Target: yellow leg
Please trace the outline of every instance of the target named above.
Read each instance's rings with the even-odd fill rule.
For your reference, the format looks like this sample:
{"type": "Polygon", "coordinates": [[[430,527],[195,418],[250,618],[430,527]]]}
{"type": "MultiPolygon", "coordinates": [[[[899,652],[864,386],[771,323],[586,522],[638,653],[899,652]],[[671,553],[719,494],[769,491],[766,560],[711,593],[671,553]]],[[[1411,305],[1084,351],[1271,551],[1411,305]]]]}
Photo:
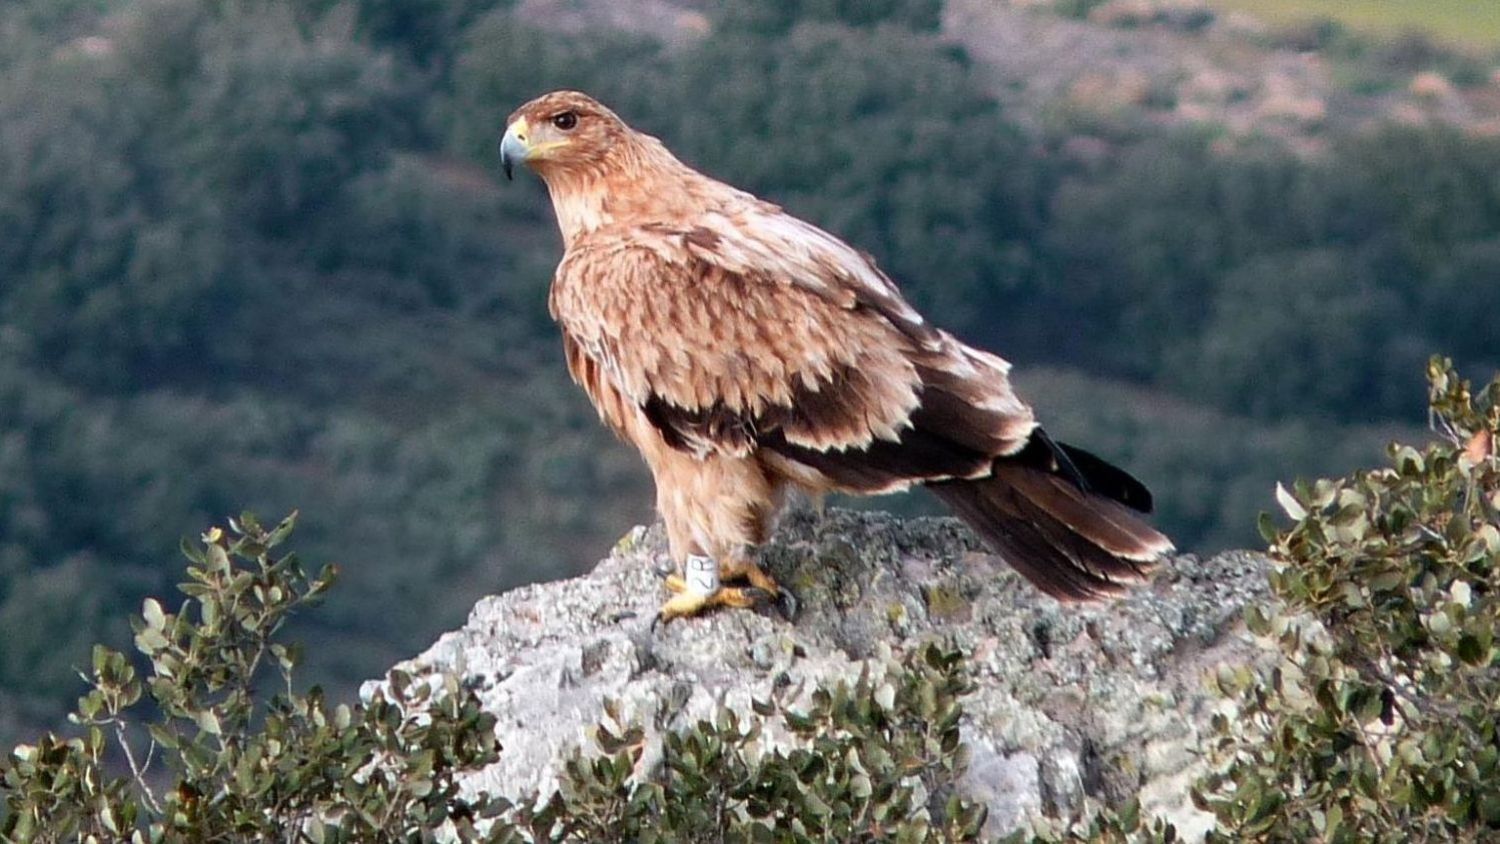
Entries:
{"type": "Polygon", "coordinates": [[[664,585],[673,595],[659,611],[652,625],[664,624],[678,618],[692,617],[718,607],[751,608],[770,601],[784,617],[791,621],[797,615],[798,603],[793,595],[762,569],[747,559],[737,557],[718,566],[721,579],[745,581],[748,585],[743,587],[721,586],[715,592],[708,594],[690,588],[685,578],[675,572],[664,576],[664,585]]]}
{"type": "Polygon", "coordinates": [[[754,587],[774,595],[780,594],[783,590],[772,577],[759,567],[747,559],[741,558],[734,558],[720,566],[720,575],[725,581],[740,580],[745,580],[754,587]]]}
{"type": "Polygon", "coordinates": [[[735,557],[720,567],[721,576],[726,580],[743,580],[748,582],[752,588],[772,596],[775,606],[786,621],[794,621],[799,611],[800,605],[795,595],[789,590],[782,586],[769,574],[745,557],[735,557]]]}
{"type": "Polygon", "coordinates": [[[720,587],[716,592],[706,595],[687,588],[687,584],[679,575],[670,574],[664,580],[667,589],[674,593],[660,609],[651,626],[664,625],[676,619],[692,617],[719,607],[727,607],[745,609],[752,608],[773,597],[776,593],[761,590],[754,587],[720,587]]]}

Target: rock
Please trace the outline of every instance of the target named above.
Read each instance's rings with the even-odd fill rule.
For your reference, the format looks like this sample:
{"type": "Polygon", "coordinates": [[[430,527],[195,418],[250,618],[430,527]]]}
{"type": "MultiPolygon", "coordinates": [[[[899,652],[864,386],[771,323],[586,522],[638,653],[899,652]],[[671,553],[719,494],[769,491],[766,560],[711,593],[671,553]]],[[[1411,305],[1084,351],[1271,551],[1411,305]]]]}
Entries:
{"type": "Polygon", "coordinates": [[[793,624],[773,612],[723,611],[651,632],[649,624],[664,595],[656,570],[667,565],[661,529],[636,528],[586,577],[526,587],[479,601],[467,623],[400,667],[416,676],[457,673],[499,719],[502,760],[472,778],[469,787],[515,797],[557,786],[559,757],[588,740],[588,730],[602,719],[605,699],[615,699],[622,719],[646,726],[649,736],[708,717],[721,703],[748,714],[751,697],[767,697],[774,685],[803,684],[805,689],[855,677],[864,666],[881,672],[901,653],[936,637],[951,637],[968,652],[977,690],[965,700],[964,736],[973,754],[963,787],[991,807],[989,833],[1002,834],[1036,817],[1076,818],[1088,797],[1117,802],[1145,787],[1146,811],[1164,812],[1189,830],[1204,828],[1185,791],[1199,771],[1194,751],[1220,701],[1202,679],[1216,665],[1256,658],[1261,652],[1239,631],[1240,608],[1265,594],[1264,558],[1241,551],[1202,560],[1188,554],[1166,563],[1152,580],[1111,603],[1065,606],[1039,593],[986,551],[960,522],[947,519],[900,520],[884,514],[831,511],[824,516],[794,511],[762,553],[763,564],[800,597],[802,610],[793,624]]]}
{"type": "Polygon", "coordinates": [[[1418,73],[1412,79],[1408,87],[1409,92],[1417,98],[1438,101],[1449,101],[1458,97],[1459,93],[1453,83],[1440,73],[1431,70],[1418,73]]]}
{"type": "Polygon", "coordinates": [[[1327,105],[1325,100],[1308,92],[1308,86],[1300,79],[1288,73],[1273,73],[1263,80],[1263,92],[1257,107],[1258,117],[1263,121],[1285,121],[1306,126],[1321,124],[1327,116],[1327,105]]]}
{"type": "Polygon", "coordinates": [[[1145,25],[1155,21],[1158,13],[1158,4],[1149,0],[1107,0],[1088,12],[1088,20],[1092,23],[1104,26],[1124,27],[1145,25]]]}
{"type": "Polygon", "coordinates": [[[1111,113],[1146,104],[1152,95],[1152,80],[1145,72],[1131,68],[1116,72],[1090,71],[1082,74],[1071,85],[1067,94],[1070,103],[1086,110],[1099,113],[1111,113]]]}

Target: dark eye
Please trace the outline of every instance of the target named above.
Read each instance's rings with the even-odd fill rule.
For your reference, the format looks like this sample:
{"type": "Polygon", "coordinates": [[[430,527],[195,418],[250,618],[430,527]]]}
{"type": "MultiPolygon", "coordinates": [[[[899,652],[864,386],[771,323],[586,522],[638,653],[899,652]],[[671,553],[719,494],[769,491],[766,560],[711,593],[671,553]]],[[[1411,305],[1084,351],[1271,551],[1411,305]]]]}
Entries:
{"type": "Polygon", "coordinates": [[[552,118],[552,122],[555,127],[560,130],[567,131],[572,129],[577,125],[578,119],[577,114],[571,111],[567,111],[559,114],[552,118]]]}

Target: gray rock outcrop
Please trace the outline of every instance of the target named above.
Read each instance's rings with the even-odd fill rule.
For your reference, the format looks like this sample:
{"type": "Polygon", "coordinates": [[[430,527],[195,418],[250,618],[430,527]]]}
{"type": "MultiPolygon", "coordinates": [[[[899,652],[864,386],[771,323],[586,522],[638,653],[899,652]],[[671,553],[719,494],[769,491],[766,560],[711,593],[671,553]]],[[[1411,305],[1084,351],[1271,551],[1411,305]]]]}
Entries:
{"type": "Polygon", "coordinates": [[[1256,647],[1239,631],[1240,608],[1265,594],[1265,559],[1245,552],[1173,559],[1144,584],[1113,603],[1065,606],[1040,594],[984,549],[960,523],[946,519],[899,520],[884,514],[831,511],[825,515],[790,513],[761,558],[770,571],[798,594],[803,608],[793,623],[773,612],[725,611],[651,631],[650,622],[665,594],[656,571],[667,564],[660,528],[636,528],[589,575],[527,587],[480,600],[464,627],[445,635],[425,653],[399,666],[415,675],[457,672],[497,716],[504,749],[501,761],[475,776],[471,787],[514,797],[557,785],[557,762],[601,720],[605,698],[618,700],[623,718],[650,726],[664,699],[676,705],[671,727],[709,716],[721,703],[749,713],[749,702],[788,680],[812,688],[856,675],[865,662],[875,666],[934,637],[952,637],[968,652],[977,690],[965,701],[964,737],[973,752],[964,787],[991,807],[989,832],[1002,834],[1036,816],[1070,819],[1080,812],[1086,795],[1113,802],[1140,791],[1145,811],[1165,813],[1191,834],[1207,820],[1188,803],[1187,787],[1202,770],[1195,752],[1215,708],[1224,705],[1203,679],[1215,666],[1258,658],[1256,647]]]}

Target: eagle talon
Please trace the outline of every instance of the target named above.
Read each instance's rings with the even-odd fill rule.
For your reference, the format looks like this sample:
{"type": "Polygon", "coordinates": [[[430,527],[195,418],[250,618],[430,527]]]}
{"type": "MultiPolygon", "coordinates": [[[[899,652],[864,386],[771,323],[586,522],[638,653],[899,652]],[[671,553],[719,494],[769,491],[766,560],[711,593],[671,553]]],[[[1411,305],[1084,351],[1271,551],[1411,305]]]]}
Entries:
{"type": "Polygon", "coordinates": [[[688,589],[684,586],[668,599],[655,616],[650,628],[652,632],[676,619],[693,617],[720,607],[747,609],[763,605],[776,599],[775,593],[755,587],[723,587],[708,595],[688,589]]]}
{"type": "Polygon", "coordinates": [[[755,587],[746,587],[742,591],[746,597],[753,598],[757,606],[769,605],[774,608],[779,616],[786,622],[794,622],[800,609],[800,603],[794,594],[785,588],[778,586],[774,591],[755,587]]]}
{"type": "Polygon", "coordinates": [[[738,590],[743,598],[753,602],[754,605],[758,606],[775,601],[775,594],[760,588],[751,586],[749,587],[744,587],[738,590]]]}
{"type": "Polygon", "coordinates": [[[795,622],[800,610],[800,602],[792,592],[782,586],[774,597],[774,605],[783,619],[789,623],[795,622]]]}

